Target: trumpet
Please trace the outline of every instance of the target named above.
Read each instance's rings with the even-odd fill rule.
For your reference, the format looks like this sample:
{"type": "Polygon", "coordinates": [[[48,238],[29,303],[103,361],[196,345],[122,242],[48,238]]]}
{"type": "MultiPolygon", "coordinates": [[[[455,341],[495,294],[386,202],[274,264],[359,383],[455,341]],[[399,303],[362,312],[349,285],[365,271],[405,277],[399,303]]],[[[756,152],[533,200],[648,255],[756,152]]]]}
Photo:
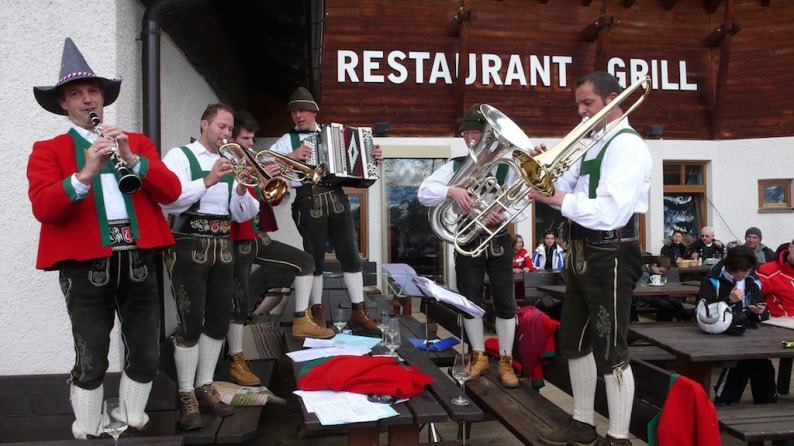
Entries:
{"type": "Polygon", "coordinates": [[[269,175],[260,163],[256,159],[254,154],[249,150],[236,143],[228,143],[225,139],[223,144],[218,150],[218,154],[230,161],[232,168],[232,174],[239,183],[247,187],[259,187],[261,191],[263,199],[267,202],[275,201],[283,197],[288,189],[288,184],[286,180],[280,177],[273,177],[269,175]],[[249,165],[253,170],[253,172],[249,170],[249,165]]]}
{"type": "MultiPolygon", "coordinates": [[[[110,154],[110,158],[113,163],[113,169],[117,172],[119,190],[123,193],[128,194],[132,194],[140,190],[142,182],[141,178],[129,167],[119,154],[118,144],[115,137],[107,137],[113,144],[110,154]]],[[[102,124],[100,119],[94,111],[89,111],[88,116],[94,128],[95,134],[100,137],[104,137],[101,132],[102,128],[102,124]]]]}
{"type": "Polygon", "coordinates": [[[318,166],[314,166],[300,162],[274,151],[265,149],[256,153],[255,160],[257,163],[264,164],[274,159],[279,163],[285,166],[282,170],[282,175],[286,179],[303,183],[310,182],[317,185],[325,175],[325,166],[322,162],[318,166]],[[293,174],[295,176],[288,177],[289,174],[293,174]]]}

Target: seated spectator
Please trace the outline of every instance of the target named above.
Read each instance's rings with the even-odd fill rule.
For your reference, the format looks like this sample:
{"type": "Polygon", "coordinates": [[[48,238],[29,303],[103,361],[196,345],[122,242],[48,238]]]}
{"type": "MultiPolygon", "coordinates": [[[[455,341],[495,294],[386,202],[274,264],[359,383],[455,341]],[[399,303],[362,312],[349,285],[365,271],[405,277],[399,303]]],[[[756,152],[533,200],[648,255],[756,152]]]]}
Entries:
{"type": "Polygon", "coordinates": [[[536,268],[558,272],[563,270],[565,253],[562,247],[556,243],[556,234],[552,231],[546,231],[544,234],[544,241],[534,251],[532,255],[532,262],[536,268]]]}
{"type": "MultiPolygon", "coordinates": [[[[692,317],[691,313],[684,307],[682,301],[679,297],[671,296],[632,296],[631,322],[638,322],[637,307],[646,304],[657,309],[657,321],[662,322],[672,321],[674,319],[689,321],[692,317]]],[[[638,284],[645,286],[649,281],[652,275],[661,275],[663,282],[666,281],[666,273],[669,271],[671,263],[668,257],[659,255],[654,263],[642,265],[642,274],[638,284]]]]}
{"type": "Polygon", "coordinates": [[[757,259],[759,265],[775,260],[775,255],[773,251],[761,242],[762,238],[762,233],[760,229],[756,227],[751,227],[746,230],[745,237],[745,246],[751,248],[757,259]]]}
{"type": "Polygon", "coordinates": [[[787,245],[787,249],[778,250],[780,251],[775,261],[769,262],[762,265],[757,269],[757,274],[762,285],[762,292],[769,312],[772,317],[794,317],[794,239],[792,242],[787,245]]]}
{"type": "MultiPolygon", "coordinates": [[[[745,313],[749,327],[757,327],[757,323],[769,318],[759,280],[752,274],[757,265],[757,259],[754,251],[744,244],[729,249],[725,259],[710,269],[702,280],[698,295],[709,303],[724,301],[730,306],[734,313],[745,313]]],[[[779,397],[775,380],[775,371],[770,359],[738,360],[734,367],[727,367],[722,370],[715,389],[716,396],[714,402],[716,406],[724,406],[739,402],[748,381],[750,381],[754,404],[776,403],[779,397]]],[[[726,342],[730,342],[730,338],[726,338],[726,342]]]]}
{"type": "Polygon", "coordinates": [[[725,245],[719,240],[715,239],[714,230],[711,226],[706,226],[701,229],[700,238],[690,245],[687,251],[688,258],[693,259],[704,259],[712,258],[721,259],[724,255],[725,245]]]}
{"type": "Polygon", "coordinates": [[[522,236],[518,235],[513,235],[512,242],[514,252],[513,259],[513,273],[525,273],[537,270],[533,263],[530,255],[524,247],[524,242],[522,236]]]}
{"type": "Polygon", "coordinates": [[[670,243],[665,245],[661,250],[661,254],[669,258],[672,266],[676,266],[678,261],[688,259],[687,248],[683,243],[684,235],[682,231],[678,230],[674,230],[670,239],[670,243]]]}

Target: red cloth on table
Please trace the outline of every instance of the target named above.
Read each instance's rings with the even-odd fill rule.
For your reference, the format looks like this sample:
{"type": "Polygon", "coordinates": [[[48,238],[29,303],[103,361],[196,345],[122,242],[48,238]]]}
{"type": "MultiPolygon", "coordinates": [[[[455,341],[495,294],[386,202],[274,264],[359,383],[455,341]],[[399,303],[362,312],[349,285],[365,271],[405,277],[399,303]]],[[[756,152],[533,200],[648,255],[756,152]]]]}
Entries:
{"type": "Polygon", "coordinates": [[[651,439],[648,443],[663,446],[719,446],[721,442],[718,418],[715,408],[702,386],[689,378],[675,374],[671,378],[672,383],[670,387],[660,415],[657,428],[653,419],[649,425],[651,439]]]}
{"type": "Polygon", "coordinates": [[[401,365],[392,357],[346,356],[336,356],[314,367],[298,379],[297,384],[299,389],[308,391],[315,390],[323,390],[346,391],[363,394],[391,395],[399,399],[414,397],[423,391],[425,386],[432,384],[433,378],[423,373],[413,366],[401,365]]]}

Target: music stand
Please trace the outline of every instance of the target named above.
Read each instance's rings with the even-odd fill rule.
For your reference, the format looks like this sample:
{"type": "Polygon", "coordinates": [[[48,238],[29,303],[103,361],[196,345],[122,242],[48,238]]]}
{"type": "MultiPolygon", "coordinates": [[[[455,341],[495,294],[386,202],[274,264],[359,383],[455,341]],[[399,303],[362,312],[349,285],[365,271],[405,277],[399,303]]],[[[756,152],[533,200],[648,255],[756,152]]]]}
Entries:
{"type": "MultiPolygon", "coordinates": [[[[395,264],[381,264],[380,266],[386,273],[381,273],[386,279],[386,283],[396,297],[406,298],[410,298],[414,296],[424,299],[436,300],[432,297],[427,295],[419,288],[414,280],[418,276],[415,270],[408,264],[397,263],[395,264]]],[[[424,342],[426,357],[429,357],[429,333],[428,324],[426,320],[425,325],[425,338],[424,342]]]]}

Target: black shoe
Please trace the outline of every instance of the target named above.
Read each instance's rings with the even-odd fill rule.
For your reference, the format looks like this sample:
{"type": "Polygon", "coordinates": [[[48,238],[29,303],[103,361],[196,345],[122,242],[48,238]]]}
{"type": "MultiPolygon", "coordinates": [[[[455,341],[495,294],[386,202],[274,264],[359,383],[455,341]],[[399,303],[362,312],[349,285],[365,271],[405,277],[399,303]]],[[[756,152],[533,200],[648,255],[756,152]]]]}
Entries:
{"type": "Polygon", "coordinates": [[[599,442],[599,438],[594,426],[570,418],[567,424],[560,429],[551,428],[543,429],[539,432],[538,437],[541,443],[551,446],[596,446],[599,442]]]}

